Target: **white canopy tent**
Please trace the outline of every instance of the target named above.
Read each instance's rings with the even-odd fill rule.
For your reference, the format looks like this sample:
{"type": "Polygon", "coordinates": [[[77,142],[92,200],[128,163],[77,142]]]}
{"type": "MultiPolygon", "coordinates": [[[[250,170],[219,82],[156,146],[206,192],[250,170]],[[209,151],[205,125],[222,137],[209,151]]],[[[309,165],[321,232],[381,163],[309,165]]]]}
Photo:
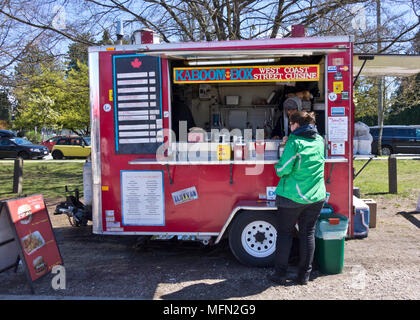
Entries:
{"type": "Polygon", "coordinates": [[[404,55],[382,54],[367,54],[355,53],[353,59],[353,72],[355,77],[359,72],[364,63],[360,76],[410,76],[420,73],[420,55],[404,55]],[[366,63],[364,65],[365,59],[366,63]]]}

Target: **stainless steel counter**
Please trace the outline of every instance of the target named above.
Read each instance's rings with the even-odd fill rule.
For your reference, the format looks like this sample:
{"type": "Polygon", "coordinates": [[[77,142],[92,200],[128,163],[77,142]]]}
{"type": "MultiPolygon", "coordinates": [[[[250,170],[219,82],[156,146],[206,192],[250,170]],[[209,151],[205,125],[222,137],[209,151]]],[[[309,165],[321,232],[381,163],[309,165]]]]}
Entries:
{"type": "MultiPolygon", "coordinates": [[[[157,164],[162,165],[232,165],[253,165],[262,164],[267,165],[271,164],[273,165],[278,163],[278,160],[237,160],[203,161],[185,161],[165,160],[159,161],[155,159],[143,159],[139,158],[128,162],[129,164],[134,165],[157,164]]],[[[325,163],[346,163],[349,161],[345,158],[332,158],[326,159],[325,163]]]]}

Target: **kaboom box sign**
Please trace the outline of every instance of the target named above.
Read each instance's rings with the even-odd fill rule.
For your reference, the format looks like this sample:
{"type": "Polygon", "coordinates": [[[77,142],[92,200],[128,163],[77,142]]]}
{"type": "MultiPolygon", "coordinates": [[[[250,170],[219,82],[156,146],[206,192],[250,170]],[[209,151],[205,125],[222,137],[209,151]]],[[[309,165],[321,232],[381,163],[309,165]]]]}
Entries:
{"type": "Polygon", "coordinates": [[[174,68],[174,83],[212,83],[235,82],[262,82],[273,81],[277,82],[300,81],[319,81],[319,65],[285,65],[283,66],[243,66],[221,67],[174,68]]]}

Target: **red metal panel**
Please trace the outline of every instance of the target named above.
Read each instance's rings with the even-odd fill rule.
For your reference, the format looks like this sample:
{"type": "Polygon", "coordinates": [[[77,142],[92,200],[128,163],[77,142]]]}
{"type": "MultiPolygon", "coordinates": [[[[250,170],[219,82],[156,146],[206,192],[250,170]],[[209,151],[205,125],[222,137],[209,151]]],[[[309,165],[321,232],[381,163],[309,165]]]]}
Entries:
{"type": "MultiPolygon", "coordinates": [[[[330,202],[336,210],[349,218],[349,234],[352,236],[353,229],[351,212],[352,192],[353,143],[352,144],[353,134],[354,113],[352,99],[353,92],[352,87],[352,51],[351,49],[344,52],[332,53],[328,55],[327,64],[330,69],[327,69],[327,117],[347,117],[347,129],[348,127],[347,139],[344,144],[345,150],[343,157],[347,159],[347,163],[335,163],[330,182],[326,189],[331,193],[330,202]],[[330,93],[336,93],[335,99],[330,97],[330,93]],[[340,114],[335,110],[340,110],[344,113],[340,114]],[[335,69],[336,67],[336,71],[330,71],[335,69]]],[[[328,157],[336,157],[332,153],[331,142],[328,140],[328,157]]],[[[326,164],[326,175],[328,175],[333,164],[326,164]]]]}
{"type": "MultiPolygon", "coordinates": [[[[103,191],[103,210],[115,210],[115,222],[121,222],[121,193],[120,170],[163,170],[165,199],[165,226],[125,226],[123,231],[130,232],[219,232],[228,218],[236,203],[241,200],[258,200],[260,195],[266,195],[266,187],[277,186],[279,179],[275,174],[274,165],[264,165],[264,171],[258,175],[246,175],[245,170],[254,167],[247,165],[234,165],[232,169],[232,184],[230,184],[230,165],[224,165],[181,165],[169,166],[169,170],[173,184],[171,184],[165,166],[159,165],[131,165],[121,163],[110,170],[111,177],[108,191],[103,191]],[[175,206],[171,193],[195,186],[198,194],[198,199],[181,204],[175,206]]],[[[336,164],[327,189],[332,193],[330,200],[335,210],[346,215],[347,211],[348,196],[347,187],[344,183],[346,168],[343,164],[336,164]]],[[[331,166],[327,164],[325,176],[327,177],[331,166]]]]}
{"type": "Polygon", "coordinates": [[[235,206],[235,203],[241,200],[258,200],[260,194],[266,195],[266,187],[271,186],[277,186],[279,179],[276,175],[273,165],[264,165],[263,170],[260,175],[247,175],[245,170],[254,168],[254,166],[234,165],[232,171],[232,177],[233,183],[230,185],[230,165],[221,166],[216,164],[215,166],[200,166],[200,190],[203,197],[200,207],[201,215],[201,219],[200,223],[203,231],[214,232],[219,232],[225,223],[229,216],[235,206]]]}
{"type": "MultiPolygon", "coordinates": [[[[266,186],[276,186],[279,180],[275,174],[274,165],[265,165],[262,173],[258,175],[246,175],[244,171],[252,166],[246,165],[234,165],[232,173],[233,184],[230,184],[230,165],[169,165],[169,170],[173,184],[170,183],[169,176],[165,166],[156,164],[138,165],[132,165],[128,162],[140,157],[137,155],[116,155],[115,150],[115,122],[113,110],[106,112],[102,107],[105,103],[115,107],[109,90],[113,90],[112,67],[112,55],[117,52],[100,52],[99,62],[100,66],[100,131],[102,186],[108,187],[102,191],[102,212],[104,231],[106,231],[105,210],[114,210],[115,222],[121,222],[121,187],[120,174],[121,170],[162,170],[164,178],[165,206],[165,226],[124,226],[124,232],[219,232],[229,216],[236,202],[242,200],[257,200],[260,194],[266,194],[266,186]],[[172,193],[193,186],[197,187],[198,199],[181,204],[175,205],[172,199],[172,193]]],[[[335,163],[327,189],[331,193],[330,202],[337,211],[349,216],[351,202],[352,178],[350,174],[352,166],[352,130],[349,130],[349,136],[345,146],[345,157],[348,163],[335,163]]],[[[353,111],[349,104],[352,98],[351,71],[351,58],[350,51],[330,54],[328,58],[328,65],[332,64],[335,58],[343,59],[342,65],[348,65],[349,69],[343,77],[343,86],[349,93],[348,103],[328,102],[327,116],[331,116],[331,106],[343,106],[345,114],[349,120],[349,128],[353,128],[353,111]]],[[[164,128],[169,128],[169,91],[168,64],[166,60],[162,59],[161,64],[161,76],[163,123],[164,128]]],[[[319,48],[334,47],[339,44],[348,45],[348,43],[315,43],[309,45],[299,41],[305,38],[300,38],[293,44],[284,44],[265,46],[259,41],[245,49],[276,49],[319,48]]],[[[327,90],[333,90],[334,75],[327,73],[327,90]]],[[[332,164],[326,164],[325,177],[329,177],[332,164]]],[[[235,50],[235,46],[227,46],[225,50],[235,50]]],[[[184,50],[180,44],[179,50],[184,50]]]]}
{"type": "MultiPolygon", "coordinates": [[[[100,53],[99,62],[99,67],[101,71],[100,82],[100,101],[99,106],[100,120],[100,129],[101,135],[100,139],[101,151],[101,176],[102,184],[107,190],[102,191],[102,212],[104,231],[106,231],[105,210],[114,210],[116,222],[121,221],[121,189],[120,174],[121,170],[137,170],[127,163],[139,157],[139,155],[130,155],[116,154],[115,145],[115,128],[114,107],[113,94],[109,91],[113,90],[112,55],[118,53],[113,51],[100,53]],[[102,107],[105,104],[110,104],[113,108],[107,112],[102,107]]],[[[168,109],[168,96],[164,93],[168,91],[167,62],[162,60],[161,66],[162,70],[162,110],[164,114],[168,109]]],[[[141,155],[145,158],[154,158],[155,154],[141,155]]],[[[163,118],[164,127],[168,127],[168,118],[163,118]]],[[[123,52],[127,54],[136,52],[123,52]]],[[[143,170],[151,168],[144,167],[143,170]]],[[[163,169],[160,165],[158,169],[163,169]]],[[[157,169],[156,166],[152,169],[157,169]]]]}
{"type": "Polygon", "coordinates": [[[153,31],[149,30],[142,30],[140,31],[141,37],[141,43],[144,44],[152,44],[153,42],[153,31]]]}
{"type": "Polygon", "coordinates": [[[350,132],[349,161],[349,171],[348,175],[349,179],[348,185],[349,189],[349,198],[348,202],[349,208],[350,226],[349,231],[349,237],[353,237],[354,233],[353,222],[353,175],[354,171],[353,164],[353,148],[354,126],[355,110],[354,106],[353,97],[354,93],[353,82],[353,43],[351,43],[350,54],[349,52],[351,64],[350,65],[350,120],[350,126],[351,134],[350,132]]]}
{"type": "Polygon", "coordinates": [[[301,24],[297,24],[299,25],[292,25],[292,28],[291,33],[292,37],[305,37],[305,26],[301,24]]]}
{"type": "Polygon", "coordinates": [[[325,168],[325,172],[326,188],[330,195],[329,202],[333,207],[335,211],[349,217],[349,209],[348,205],[350,197],[349,196],[349,190],[348,185],[349,181],[348,172],[348,163],[326,163],[325,168]]]}

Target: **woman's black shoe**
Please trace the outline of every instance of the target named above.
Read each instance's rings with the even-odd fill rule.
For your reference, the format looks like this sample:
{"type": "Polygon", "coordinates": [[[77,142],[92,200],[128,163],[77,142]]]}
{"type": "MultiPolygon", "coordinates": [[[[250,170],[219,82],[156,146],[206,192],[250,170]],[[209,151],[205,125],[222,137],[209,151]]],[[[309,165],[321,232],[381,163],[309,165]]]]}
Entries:
{"type": "Polygon", "coordinates": [[[286,285],[286,276],[281,276],[277,274],[271,274],[273,275],[269,275],[268,278],[270,281],[280,285],[286,285]]]}
{"type": "Polygon", "coordinates": [[[309,278],[303,277],[305,278],[302,278],[298,277],[296,281],[299,285],[307,285],[309,281],[309,278]]]}
{"type": "Polygon", "coordinates": [[[295,281],[300,285],[307,285],[309,281],[310,275],[311,274],[307,273],[305,274],[300,274],[296,277],[295,281]]]}

